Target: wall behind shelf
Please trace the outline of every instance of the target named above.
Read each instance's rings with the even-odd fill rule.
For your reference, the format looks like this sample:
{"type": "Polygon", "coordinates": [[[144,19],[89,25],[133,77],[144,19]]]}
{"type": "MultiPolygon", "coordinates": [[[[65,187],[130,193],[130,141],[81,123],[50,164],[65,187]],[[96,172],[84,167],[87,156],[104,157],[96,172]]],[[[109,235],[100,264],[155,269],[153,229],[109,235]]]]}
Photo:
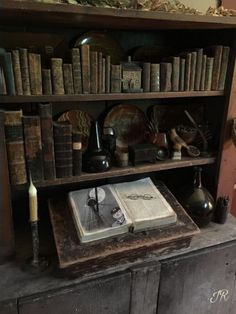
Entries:
{"type": "Polygon", "coordinates": [[[198,1],[194,0],[181,0],[182,3],[186,5],[194,8],[204,13],[205,13],[210,6],[213,7],[217,7],[219,4],[219,0],[202,0],[198,1]]]}

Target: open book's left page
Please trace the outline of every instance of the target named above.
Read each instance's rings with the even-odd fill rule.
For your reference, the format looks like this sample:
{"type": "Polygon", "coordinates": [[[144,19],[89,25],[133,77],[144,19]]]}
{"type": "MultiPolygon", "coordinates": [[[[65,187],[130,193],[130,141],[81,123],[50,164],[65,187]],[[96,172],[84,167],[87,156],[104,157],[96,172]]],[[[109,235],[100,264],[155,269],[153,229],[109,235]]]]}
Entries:
{"type": "Polygon", "coordinates": [[[70,192],[68,196],[68,201],[79,237],[81,242],[88,242],[105,238],[128,232],[131,224],[131,221],[122,204],[116,195],[112,190],[109,184],[95,188],[89,188],[70,192]]]}

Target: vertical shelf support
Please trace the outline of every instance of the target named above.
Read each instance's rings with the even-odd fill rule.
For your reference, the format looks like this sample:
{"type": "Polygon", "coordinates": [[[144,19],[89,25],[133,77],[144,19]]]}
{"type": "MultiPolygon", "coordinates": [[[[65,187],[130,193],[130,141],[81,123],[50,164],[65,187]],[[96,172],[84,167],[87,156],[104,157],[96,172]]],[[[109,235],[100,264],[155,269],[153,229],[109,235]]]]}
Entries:
{"type": "Polygon", "coordinates": [[[4,261],[8,258],[12,256],[14,252],[14,236],[13,229],[12,210],[11,201],[10,188],[7,157],[5,138],[4,125],[4,111],[0,111],[0,263],[4,261]]]}

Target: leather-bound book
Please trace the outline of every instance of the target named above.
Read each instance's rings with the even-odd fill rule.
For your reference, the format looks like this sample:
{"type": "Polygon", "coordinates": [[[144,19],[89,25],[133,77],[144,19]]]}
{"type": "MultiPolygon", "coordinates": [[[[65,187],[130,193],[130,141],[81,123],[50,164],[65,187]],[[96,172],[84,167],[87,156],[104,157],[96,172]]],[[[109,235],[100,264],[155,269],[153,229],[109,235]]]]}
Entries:
{"type": "Polygon", "coordinates": [[[43,157],[43,159],[44,179],[48,180],[55,179],[56,177],[55,165],[54,146],[53,128],[52,113],[52,105],[51,103],[47,103],[45,104],[39,104],[39,111],[41,126],[42,147],[43,157]]]}
{"type": "Polygon", "coordinates": [[[146,92],[150,92],[150,78],[151,64],[148,62],[144,62],[143,65],[142,77],[142,81],[143,91],[146,92]]]}
{"type": "Polygon", "coordinates": [[[12,58],[13,70],[15,83],[16,93],[18,95],[23,95],[22,78],[21,72],[20,61],[19,50],[12,50],[12,58]]]}
{"type": "Polygon", "coordinates": [[[110,89],[111,73],[111,64],[110,57],[108,54],[105,58],[106,62],[105,60],[105,91],[106,93],[110,93],[110,89]]]}
{"type": "Polygon", "coordinates": [[[121,91],[121,65],[111,65],[111,93],[120,93],[121,91]]]}
{"type": "Polygon", "coordinates": [[[192,91],[194,90],[195,82],[196,65],[197,57],[197,53],[198,52],[195,51],[191,52],[191,64],[190,81],[189,90],[192,91]]]}
{"type": "Polygon", "coordinates": [[[74,90],[75,94],[81,94],[82,92],[82,77],[81,62],[80,49],[78,48],[72,48],[71,52],[72,62],[72,68],[74,84],[74,90]]]}
{"type": "Polygon", "coordinates": [[[151,64],[150,82],[150,88],[151,92],[159,92],[160,90],[160,64],[151,64]]]}
{"type": "Polygon", "coordinates": [[[220,78],[221,64],[222,57],[223,47],[222,45],[216,45],[218,46],[209,47],[209,57],[213,57],[214,58],[212,74],[212,79],[211,90],[218,90],[219,78],[220,78]]]}
{"type": "Polygon", "coordinates": [[[6,52],[4,48],[0,48],[0,65],[2,66],[6,84],[7,94],[10,95],[16,95],[15,84],[13,69],[12,62],[12,57],[10,52],[6,52]]]}
{"type": "Polygon", "coordinates": [[[98,55],[98,93],[102,93],[102,89],[103,77],[103,63],[102,52],[99,52],[98,55]]]}
{"type": "Polygon", "coordinates": [[[72,68],[72,64],[63,64],[63,71],[64,85],[65,93],[68,94],[74,94],[74,88],[73,79],[72,68]]]}
{"type": "Polygon", "coordinates": [[[194,86],[194,90],[198,91],[200,90],[200,86],[202,69],[203,50],[204,49],[200,48],[196,50],[197,54],[196,63],[195,80],[194,86]]]}
{"type": "Polygon", "coordinates": [[[161,91],[162,91],[166,92],[171,91],[172,87],[171,84],[172,68],[172,64],[167,62],[162,62],[160,65],[160,87],[161,91]]]}
{"type": "Polygon", "coordinates": [[[51,66],[52,80],[53,94],[60,95],[61,95],[65,94],[64,85],[63,72],[62,63],[63,65],[63,60],[60,58],[51,58],[51,66]]]}
{"type": "Polygon", "coordinates": [[[185,79],[185,65],[186,61],[185,58],[180,58],[180,70],[179,85],[179,91],[184,91],[185,79]]]}
{"type": "Polygon", "coordinates": [[[218,88],[218,90],[224,90],[225,85],[226,73],[227,75],[228,62],[230,50],[230,47],[226,46],[223,47],[222,57],[220,73],[218,88]]]}
{"type": "Polygon", "coordinates": [[[8,159],[9,168],[10,176],[10,180],[12,185],[25,184],[27,181],[26,165],[25,161],[24,142],[23,138],[22,115],[22,109],[17,111],[5,111],[5,132],[6,144],[8,159]]]}
{"type": "Polygon", "coordinates": [[[205,86],[206,72],[206,66],[207,56],[204,54],[202,57],[202,64],[201,77],[200,86],[200,90],[203,91],[205,90],[205,86]]]}
{"type": "Polygon", "coordinates": [[[42,80],[43,94],[46,95],[52,95],[52,85],[51,74],[51,70],[49,69],[42,69],[42,80]]]}
{"type": "Polygon", "coordinates": [[[91,51],[90,54],[90,69],[91,87],[91,93],[95,94],[98,93],[98,53],[95,51],[91,51]]]}
{"type": "Polygon", "coordinates": [[[172,80],[171,78],[172,84],[172,91],[179,91],[179,86],[180,70],[180,57],[172,57],[172,80]]]}
{"type": "Polygon", "coordinates": [[[25,48],[21,48],[19,49],[20,61],[21,70],[22,82],[23,94],[25,95],[29,95],[31,94],[30,81],[29,69],[28,62],[28,50],[25,48]]]}
{"type": "Polygon", "coordinates": [[[72,126],[69,122],[65,121],[61,121],[57,122],[53,122],[54,137],[54,147],[55,157],[56,173],[56,177],[59,178],[68,177],[72,176],[73,172],[72,173],[73,168],[72,151],[72,126]]]}
{"type": "Polygon", "coordinates": [[[3,70],[3,69],[0,65],[0,95],[7,95],[6,85],[5,78],[3,70]]]}
{"type": "Polygon", "coordinates": [[[42,149],[41,132],[40,117],[35,115],[36,116],[23,116],[24,135],[25,143],[25,149],[27,165],[28,171],[30,172],[33,182],[42,181],[44,177],[43,174],[43,160],[42,149]]]}
{"type": "Polygon", "coordinates": [[[41,64],[41,58],[40,54],[32,53],[28,53],[29,71],[30,76],[30,80],[31,94],[34,95],[42,95],[42,83],[41,64]]]}
{"type": "Polygon", "coordinates": [[[187,91],[191,90],[190,89],[190,83],[191,67],[191,57],[192,57],[191,53],[187,53],[186,55],[185,70],[185,83],[184,87],[185,86],[184,90],[187,91]]]}
{"type": "Polygon", "coordinates": [[[73,174],[74,176],[78,176],[81,175],[82,163],[82,134],[79,132],[73,131],[72,134],[72,147],[73,165],[73,174]]]}
{"type": "Polygon", "coordinates": [[[82,69],[82,79],[83,93],[90,93],[90,46],[88,45],[82,45],[81,47],[81,51],[82,69]]]}
{"type": "Polygon", "coordinates": [[[207,57],[206,63],[206,67],[205,82],[205,90],[207,91],[211,90],[212,85],[212,81],[213,71],[214,58],[210,57],[207,57]]]}
{"type": "Polygon", "coordinates": [[[102,87],[101,92],[104,93],[105,93],[106,79],[106,61],[104,57],[102,60],[102,87]]]}

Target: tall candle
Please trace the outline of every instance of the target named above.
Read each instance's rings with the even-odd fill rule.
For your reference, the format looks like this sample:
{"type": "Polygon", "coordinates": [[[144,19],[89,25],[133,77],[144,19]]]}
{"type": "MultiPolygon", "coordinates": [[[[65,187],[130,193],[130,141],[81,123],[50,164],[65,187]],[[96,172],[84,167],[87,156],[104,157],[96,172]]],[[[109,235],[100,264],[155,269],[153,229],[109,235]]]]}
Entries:
{"type": "Polygon", "coordinates": [[[34,185],[32,181],[33,180],[30,180],[30,184],[28,192],[29,194],[29,201],[30,217],[30,221],[33,222],[38,221],[38,205],[37,194],[37,190],[34,185]]]}

